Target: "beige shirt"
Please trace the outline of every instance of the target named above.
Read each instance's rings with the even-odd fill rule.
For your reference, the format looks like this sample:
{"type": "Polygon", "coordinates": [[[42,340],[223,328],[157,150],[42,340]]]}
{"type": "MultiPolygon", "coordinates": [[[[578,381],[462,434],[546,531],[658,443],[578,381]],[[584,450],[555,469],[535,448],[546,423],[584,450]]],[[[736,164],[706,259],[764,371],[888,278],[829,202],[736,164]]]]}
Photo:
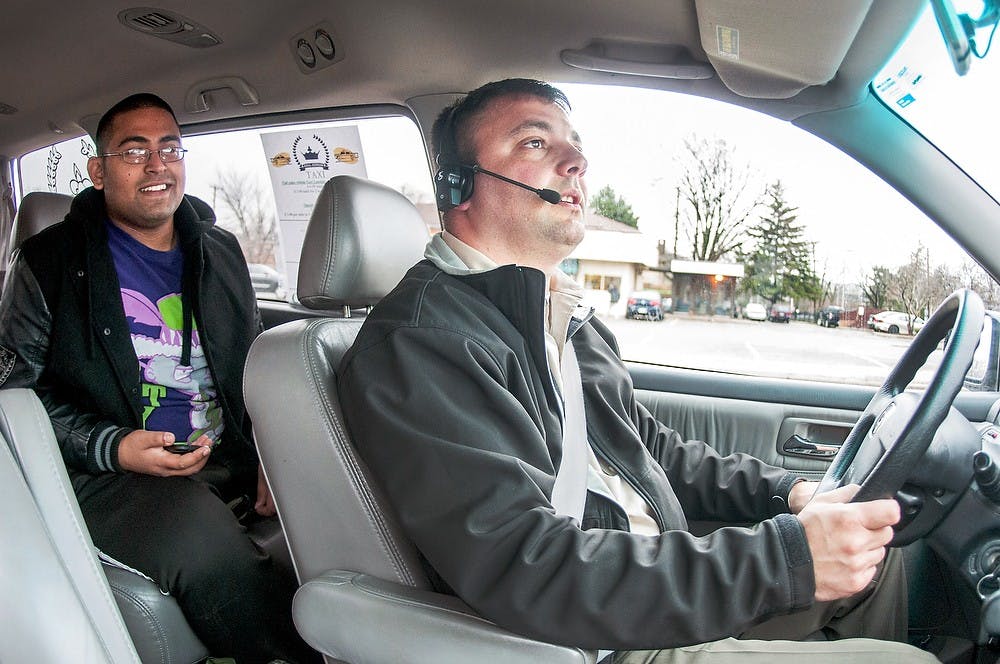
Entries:
{"type": "MultiPolygon", "coordinates": [[[[570,321],[582,298],[582,288],[568,276],[557,270],[551,278],[546,300],[545,341],[546,357],[550,372],[559,390],[563,393],[561,369],[561,359],[570,321]]],[[[621,506],[627,515],[631,532],[647,535],[658,535],[660,531],[645,500],[611,468],[600,462],[592,447],[587,445],[589,454],[587,484],[588,490],[603,495],[621,506]]],[[[470,271],[485,271],[494,269],[499,266],[490,258],[444,230],[439,236],[470,271]]]]}

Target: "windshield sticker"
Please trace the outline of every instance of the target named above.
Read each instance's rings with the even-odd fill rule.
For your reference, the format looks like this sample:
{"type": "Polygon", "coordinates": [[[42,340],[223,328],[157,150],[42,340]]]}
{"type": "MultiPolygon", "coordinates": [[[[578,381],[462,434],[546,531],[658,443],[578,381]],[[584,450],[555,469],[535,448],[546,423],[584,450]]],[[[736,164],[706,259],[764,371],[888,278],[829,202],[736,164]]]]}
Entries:
{"type": "Polygon", "coordinates": [[[716,30],[718,46],[718,51],[720,56],[732,59],[739,59],[739,31],[733,28],[717,25],[716,30]]]}
{"type": "Polygon", "coordinates": [[[901,108],[905,108],[917,100],[914,90],[923,78],[923,74],[912,71],[910,67],[904,65],[897,70],[874,83],[875,89],[884,100],[897,105],[901,108]]]}

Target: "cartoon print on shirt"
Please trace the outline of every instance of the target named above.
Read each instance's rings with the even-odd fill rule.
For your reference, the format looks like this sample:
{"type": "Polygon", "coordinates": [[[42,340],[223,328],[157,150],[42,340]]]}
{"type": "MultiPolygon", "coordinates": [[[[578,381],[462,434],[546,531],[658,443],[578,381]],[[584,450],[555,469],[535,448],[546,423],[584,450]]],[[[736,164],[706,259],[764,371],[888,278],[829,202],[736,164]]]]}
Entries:
{"type": "Polygon", "coordinates": [[[126,317],[132,331],[132,339],[142,375],[142,393],[144,402],[143,427],[164,400],[171,397],[171,389],[181,396],[173,396],[189,403],[191,432],[187,442],[195,441],[204,433],[213,440],[218,442],[223,426],[223,413],[218,405],[216,391],[212,385],[207,363],[196,328],[192,332],[191,366],[180,365],[183,340],[182,300],[180,294],[170,294],[160,298],[155,305],[140,292],[122,287],[121,292],[126,317]]]}

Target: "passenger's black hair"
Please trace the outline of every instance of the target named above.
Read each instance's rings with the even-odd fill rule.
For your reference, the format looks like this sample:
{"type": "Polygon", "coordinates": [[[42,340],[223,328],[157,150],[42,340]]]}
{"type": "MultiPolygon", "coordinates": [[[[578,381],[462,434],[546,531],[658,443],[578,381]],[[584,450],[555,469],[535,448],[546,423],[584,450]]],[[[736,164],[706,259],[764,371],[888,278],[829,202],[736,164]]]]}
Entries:
{"type": "Polygon", "coordinates": [[[170,105],[157,95],[150,93],[137,93],[124,98],[113,106],[101,117],[96,130],[95,141],[98,154],[106,153],[107,148],[106,144],[114,121],[118,116],[128,112],[145,108],[157,108],[167,111],[178,125],[177,119],[170,105]]]}
{"type": "Polygon", "coordinates": [[[545,82],[533,79],[511,78],[486,84],[474,90],[441,111],[434,123],[432,131],[432,142],[435,158],[439,164],[450,163],[460,163],[467,164],[475,162],[475,155],[471,154],[467,139],[464,133],[467,129],[469,121],[488,104],[498,98],[523,95],[532,96],[557,105],[567,112],[571,110],[569,100],[562,91],[545,82]]]}

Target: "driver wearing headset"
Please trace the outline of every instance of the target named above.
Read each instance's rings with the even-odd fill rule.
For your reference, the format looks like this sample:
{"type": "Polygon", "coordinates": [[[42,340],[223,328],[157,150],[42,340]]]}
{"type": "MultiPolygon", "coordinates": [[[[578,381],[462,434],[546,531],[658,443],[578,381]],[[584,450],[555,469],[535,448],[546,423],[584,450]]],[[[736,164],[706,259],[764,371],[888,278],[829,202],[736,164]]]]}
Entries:
{"type": "Polygon", "coordinates": [[[906,595],[900,555],[885,555],[901,512],[895,500],[849,503],[858,487],[847,486],[813,497],[817,485],[743,454],[723,457],[704,442],[683,440],[638,403],[612,333],[581,304],[581,288],[557,268],[584,236],[587,161],[564,93],[540,81],[513,79],[484,85],[443,111],[433,128],[440,169],[436,180],[445,229],[428,244],[424,257],[372,311],[338,371],[343,407],[354,440],[424,559],[438,590],[454,593],[487,618],[508,629],[545,641],[598,650],[606,662],[769,662],[785,655],[789,660],[899,662],[936,661],[931,655],[906,644],[906,595]],[[687,531],[691,519],[756,524],[751,527],[724,527],[701,537],[687,531]]]}

